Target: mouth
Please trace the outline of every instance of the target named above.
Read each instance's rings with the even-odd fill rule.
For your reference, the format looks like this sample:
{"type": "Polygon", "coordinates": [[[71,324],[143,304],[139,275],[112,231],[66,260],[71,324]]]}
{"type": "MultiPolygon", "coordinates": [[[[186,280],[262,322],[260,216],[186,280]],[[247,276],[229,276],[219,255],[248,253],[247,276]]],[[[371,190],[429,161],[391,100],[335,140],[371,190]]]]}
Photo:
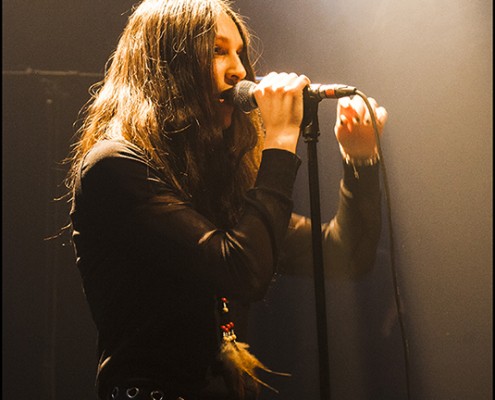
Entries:
{"type": "Polygon", "coordinates": [[[235,108],[233,103],[229,100],[228,96],[225,95],[226,91],[222,92],[221,92],[217,99],[219,105],[221,110],[224,112],[232,113],[234,109],[235,108]]]}
{"type": "Polygon", "coordinates": [[[220,103],[229,105],[233,105],[232,96],[233,88],[229,88],[220,92],[218,98],[220,103]]]}

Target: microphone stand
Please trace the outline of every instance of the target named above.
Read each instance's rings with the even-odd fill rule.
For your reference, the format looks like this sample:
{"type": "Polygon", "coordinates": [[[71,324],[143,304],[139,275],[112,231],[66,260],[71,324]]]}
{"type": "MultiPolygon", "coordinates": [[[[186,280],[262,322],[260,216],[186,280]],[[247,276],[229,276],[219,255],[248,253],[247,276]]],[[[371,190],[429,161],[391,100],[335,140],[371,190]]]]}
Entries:
{"type": "Polygon", "coordinates": [[[320,400],[330,400],[329,367],[327,325],[325,291],[325,281],[323,263],[323,259],[319,186],[317,152],[317,144],[320,133],[318,119],[318,105],[321,99],[309,95],[307,86],[303,92],[304,100],[304,111],[303,120],[301,124],[301,133],[307,145],[310,199],[311,219],[313,264],[314,272],[314,282],[316,306],[316,316],[319,364],[320,392],[320,400]]]}

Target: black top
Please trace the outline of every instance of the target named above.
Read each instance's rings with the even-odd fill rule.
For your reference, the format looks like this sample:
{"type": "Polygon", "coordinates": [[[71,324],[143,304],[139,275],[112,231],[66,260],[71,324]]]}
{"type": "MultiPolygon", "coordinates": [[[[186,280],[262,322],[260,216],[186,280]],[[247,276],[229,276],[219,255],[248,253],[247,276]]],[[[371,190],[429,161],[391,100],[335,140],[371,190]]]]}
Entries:
{"type": "MultiPolygon", "coordinates": [[[[175,390],[193,392],[226,392],[226,386],[220,383],[220,389],[205,389],[221,371],[216,361],[221,335],[218,323],[216,302],[218,297],[227,297],[231,303],[231,313],[239,340],[244,341],[249,304],[263,297],[276,270],[282,273],[311,273],[311,238],[309,221],[303,217],[292,214],[292,188],[300,162],[297,156],[289,152],[275,149],[264,150],[255,186],[246,193],[246,206],[238,224],[231,229],[220,229],[196,211],[186,199],[180,197],[146,158],[139,148],[124,140],[104,140],[97,144],[85,157],[77,182],[71,214],[78,267],[82,278],[84,291],[98,332],[98,348],[99,360],[97,384],[100,395],[111,385],[129,378],[150,378],[173,386],[175,390]]],[[[341,185],[339,208],[336,217],[323,227],[325,262],[329,272],[347,276],[357,275],[372,267],[380,230],[380,199],[377,167],[363,167],[358,181],[350,167],[344,165],[344,179],[341,185]]]]}

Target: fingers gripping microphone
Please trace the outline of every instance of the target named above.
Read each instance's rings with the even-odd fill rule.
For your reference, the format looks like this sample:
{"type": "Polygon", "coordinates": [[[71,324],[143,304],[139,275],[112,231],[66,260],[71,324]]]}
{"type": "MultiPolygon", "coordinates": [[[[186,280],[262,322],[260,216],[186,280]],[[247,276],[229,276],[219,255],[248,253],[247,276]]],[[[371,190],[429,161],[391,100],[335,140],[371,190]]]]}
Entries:
{"type": "MultiPolygon", "coordinates": [[[[254,94],[257,84],[251,81],[243,80],[238,83],[232,88],[226,91],[222,94],[222,98],[234,105],[244,112],[248,113],[258,107],[254,94]]],[[[333,99],[355,95],[357,88],[340,84],[310,84],[307,91],[307,94],[310,98],[318,100],[329,99],[333,99]]]]}

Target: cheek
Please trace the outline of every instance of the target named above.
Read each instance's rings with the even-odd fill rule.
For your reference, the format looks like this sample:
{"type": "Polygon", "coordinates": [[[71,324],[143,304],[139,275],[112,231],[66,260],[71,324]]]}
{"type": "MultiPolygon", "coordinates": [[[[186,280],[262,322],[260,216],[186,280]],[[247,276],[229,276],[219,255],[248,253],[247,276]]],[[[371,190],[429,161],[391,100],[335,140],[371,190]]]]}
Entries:
{"type": "Polygon", "coordinates": [[[214,60],[213,63],[213,77],[215,86],[218,88],[223,84],[224,76],[224,68],[223,63],[219,60],[214,60]]]}
{"type": "Polygon", "coordinates": [[[212,68],[213,74],[216,78],[216,76],[218,72],[217,72],[219,69],[219,61],[215,58],[214,57],[212,64],[212,68]]]}

